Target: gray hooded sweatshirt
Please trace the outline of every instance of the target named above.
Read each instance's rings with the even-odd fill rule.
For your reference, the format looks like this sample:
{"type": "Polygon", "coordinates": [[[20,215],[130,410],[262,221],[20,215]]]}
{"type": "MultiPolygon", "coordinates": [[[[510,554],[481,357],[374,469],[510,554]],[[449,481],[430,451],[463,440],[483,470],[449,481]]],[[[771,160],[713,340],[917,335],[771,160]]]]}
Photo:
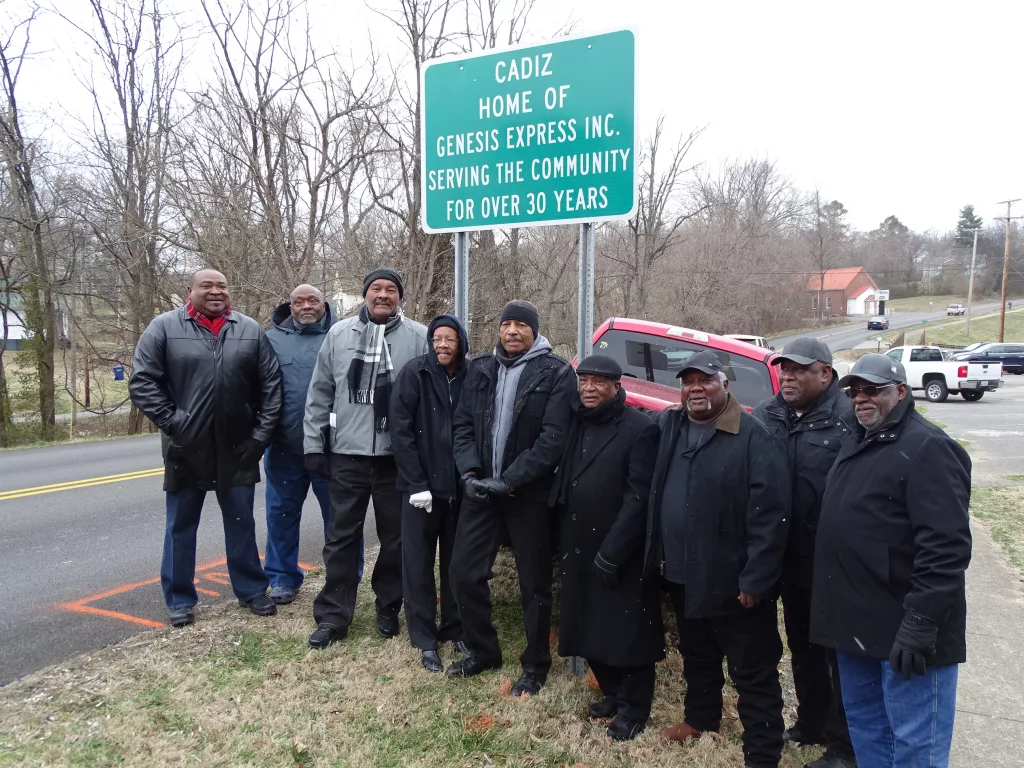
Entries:
{"type": "Polygon", "coordinates": [[[510,366],[506,366],[499,360],[497,368],[497,379],[495,387],[495,417],[492,423],[492,471],[495,477],[501,476],[505,446],[512,426],[518,383],[527,362],[552,351],[550,343],[543,335],[539,335],[529,350],[518,357],[510,366]]]}

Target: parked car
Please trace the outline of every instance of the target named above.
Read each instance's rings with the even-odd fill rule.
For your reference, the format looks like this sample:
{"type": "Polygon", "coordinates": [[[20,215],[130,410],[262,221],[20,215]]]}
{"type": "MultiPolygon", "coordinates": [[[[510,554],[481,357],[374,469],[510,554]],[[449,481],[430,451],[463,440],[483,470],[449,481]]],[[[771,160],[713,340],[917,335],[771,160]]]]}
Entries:
{"type": "Polygon", "coordinates": [[[1018,374],[1024,374],[1024,344],[1016,343],[995,343],[991,342],[978,345],[970,345],[974,348],[967,348],[952,355],[952,359],[957,361],[980,362],[1001,362],[1004,372],[1018,374]]]}
{"type": "Polygon", "coordinates": [[[902,346],[892,348],[886,353],[890,358],[902,362],[907,373],[908,385],[913,390],[923,391],[926,399],[932,402],[944,402],[950,392],[959,393],[966,401],[979,401],[985,392],[995,390],[1002,385],[1002,365],[998,363],[981,363],[944,360],[940,348],[931,346],[902,346]]]}
{"type": "Polygon", "coordinates": [[[869,319],[867,323],[867,330],[888,330],[890,324],[886,316],[874,316],[869,319]]]}
{"type": "Polygon", "coordinates": [[[724,334],[725,338],[731,338],[761,348],[771,350],[775,349],[764,337],[740,334],[724,334]]]}
{"type": "Polygon", "coordinates": [[[963,305],[959,304],[951,304],[946,307],[946,312],[947,316],[954,315],[965,315],[966,309],[963,305]]]}
{"type": "Polygon", "coordinates": [[[775,356],[774,352],[731,338],[682,327],[626,318],[609,318],[596,330],[593,337],[594,353],[611,356],[618,361],[624,372],[622,384],[627,393],[627,403],[656,411],[680,402],[680,386],[676,376],[687,359],[696,352],[708,348],[713,350],[721,362],[729,383],[729,390],[748,412],[762,401],[779,392],[778,369],[769,363],[775,356]]]}
{"type": "Polygon", "coordinates": [[[976,342],[960,349],[949,350],[949,353],[951,357],[955,355],[973,351],[981,347],[994,343],[995,342],[976,342]]]}

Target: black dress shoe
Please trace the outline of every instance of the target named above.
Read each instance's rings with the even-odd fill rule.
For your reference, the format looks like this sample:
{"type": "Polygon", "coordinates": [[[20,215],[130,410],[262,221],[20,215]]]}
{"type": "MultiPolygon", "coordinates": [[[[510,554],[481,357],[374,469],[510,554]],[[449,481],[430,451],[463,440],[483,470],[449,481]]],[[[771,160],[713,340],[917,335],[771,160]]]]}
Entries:
{"type": "Polygon", "coordinates": [[[311,635],[308,640],[308,644],[313,648],[322,649],[326,648],[333,643],[344,639],[347,635],[347,629],[342,627],[327,623],[320,623],[317,628],[311,635]]]}
{"type": "Polygon", "coordinates": [[[608,736],[614,740],[621,741],[631,740],[645,730],[646,726],[646,721],[636,721],[617,715],[608,727],[606,732],[608,736]]]}
{"type": "Polygon", "coordinates": [[[806,764],[803,768],[857,768],[857,761],[852,757],[848,757],[831,754],[827,751],[824,755],[816,761],[806,764]]]}
{"type": "Polygon", "coordinates": [[[172,610],[169,612],[169,621],[172,626],[177,627],[182,627],[193,624],[195,619],[193,608],[188,607],[172,610]]]}
{"type": "Polygon", "coordinates": [[[524,695],[537,695],[544,684],[546,678],[536,674],[528,672],[523,672],[520,678],[511,688],[510,695],[517,697],[524,695]]]}
{"type": "Polygon", "coordinates": [[[812,732],[798,721],[794,726],[785,730],[783,734],[783,739],[785,743],[789,743],[795,746],[807,746],[811,745],[824,746],[825,742],[824,734],[812,732]]]}
{"type": "Polygon", "coordinates": [[[589,705],[587,710],[589,718],[596,719],[602,719],[615,716],[617,712],[617,697],[606,695],[600,700],[589,705]]]}
{"type": "Polygon", "coordinates": [[[470,655],[469,649],[464,640],[458,640],[453,642],[453,651],[458,654],[463,655],[470,655]]]}
{"type": "Polygon", "coordinates": [[[471,656],[453,663],[446,671],[446,675],[452,677],[467,677],[474,676],[488,670],[494,669],[498,669],[503,665],[500,659],[488,662],[479,660],[471,656]]]}
{"type": "Polygon", "coordinates": [[[241,605],[246,607],[250,610],[252,614],[259,616],[271,616],[277,614],[277,607],[275,603],[264,594],[256,597],[248,601],[239,601],[241,605]]]}
{"type": "Polygon", "coordinates": [[[391,615],[382,614],[377,612],[377,625],[379,634],[386,639],[391,639],[398,635],[400,631],[399,619],[397,614],[391,615]]]}
{"type": "Polygon", "coordinates": [[[421,662],[423,667],[430,672],[440,673],[444,669],[440,658],[436,650],[423,650],[421,653],[421,662]]]}

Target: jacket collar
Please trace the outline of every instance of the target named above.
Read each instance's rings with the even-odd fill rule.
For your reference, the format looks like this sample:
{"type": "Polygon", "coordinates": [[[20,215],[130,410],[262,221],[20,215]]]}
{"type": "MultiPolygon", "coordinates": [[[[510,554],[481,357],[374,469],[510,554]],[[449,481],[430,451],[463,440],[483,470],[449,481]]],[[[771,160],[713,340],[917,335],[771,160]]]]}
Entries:
{"type": "Polygon", "coordinates": [[[715,426],[715,430],[726,432],[734,435],[739,434],[740,430],[741,417],[743,412],[741,407],[737,400],[729,393],[727,403],[725,408],[716,421],[715,426]]]}
{"type": "Polygon", "coordinates": [[[857,422],[854,428],[860,444],[868,442],[873,438],[879,442],[890,442],[897,439],[906,423],[916,412],[912,395],[908,389],[906,397],[898,403],[878,428],[869,434],[866,429],[857,422]]]}

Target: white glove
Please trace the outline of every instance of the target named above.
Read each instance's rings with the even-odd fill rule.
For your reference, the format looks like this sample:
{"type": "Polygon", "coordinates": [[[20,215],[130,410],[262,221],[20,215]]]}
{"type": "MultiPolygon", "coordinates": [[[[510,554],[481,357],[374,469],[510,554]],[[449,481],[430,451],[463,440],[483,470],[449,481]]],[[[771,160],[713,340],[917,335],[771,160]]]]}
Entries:
{"type": "Polygon", "coordinates": [[[412,506],[423,509],[428,513],[430,513],[432,509],[432,495],[429,490],[412,494],[409,499],[412,506]]]}

